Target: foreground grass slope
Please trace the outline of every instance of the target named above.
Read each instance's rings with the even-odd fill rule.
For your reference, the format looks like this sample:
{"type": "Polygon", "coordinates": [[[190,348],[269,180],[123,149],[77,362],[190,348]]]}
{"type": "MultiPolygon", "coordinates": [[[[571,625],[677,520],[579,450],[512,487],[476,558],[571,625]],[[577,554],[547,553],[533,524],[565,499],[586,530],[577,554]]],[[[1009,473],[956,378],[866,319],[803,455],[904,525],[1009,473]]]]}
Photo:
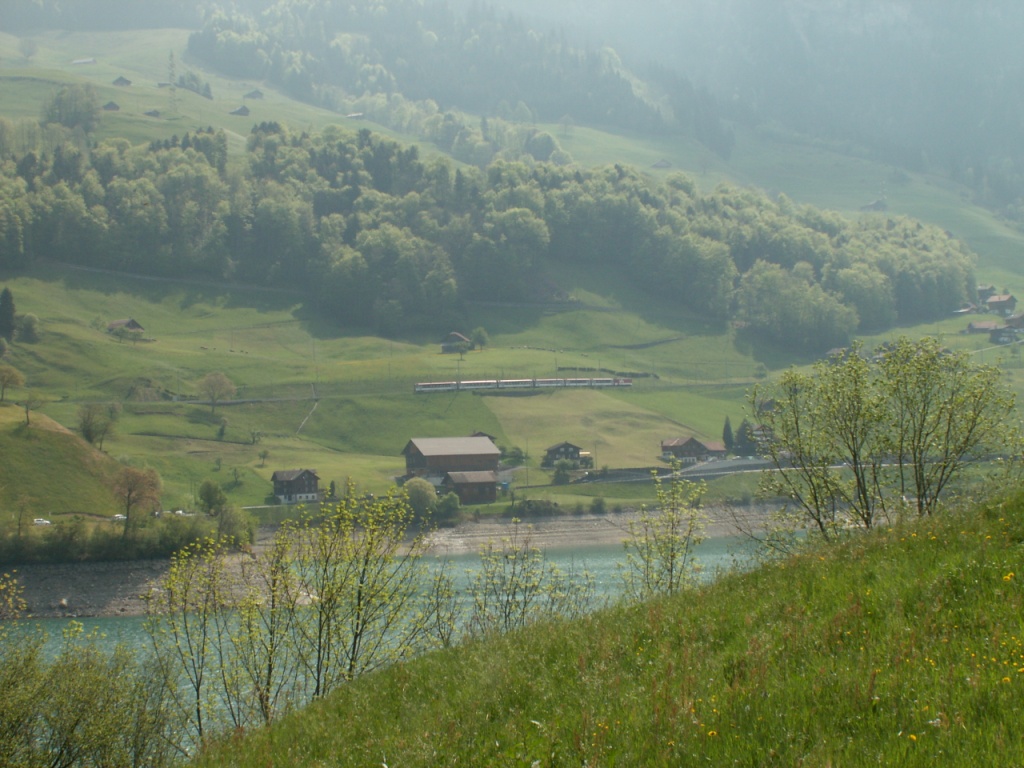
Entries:
{"type": "Polygon", "coordinates": [[[702,763],[713,765],[1013,765],[1024,759],[1019,727],[1024,709],[1024,578],[1020,551],[1024,538],[1024,497],[1010,502],[876,531],[828,552],[814,552],[749,572],[727,576],[702,589],[645,604],[608,609],[574,624],[555,623],[429,655],[360,680],[331,697],[264,730],[209,748],[198,764],[340,766],[628,765],[669,766],[702,763]]]}

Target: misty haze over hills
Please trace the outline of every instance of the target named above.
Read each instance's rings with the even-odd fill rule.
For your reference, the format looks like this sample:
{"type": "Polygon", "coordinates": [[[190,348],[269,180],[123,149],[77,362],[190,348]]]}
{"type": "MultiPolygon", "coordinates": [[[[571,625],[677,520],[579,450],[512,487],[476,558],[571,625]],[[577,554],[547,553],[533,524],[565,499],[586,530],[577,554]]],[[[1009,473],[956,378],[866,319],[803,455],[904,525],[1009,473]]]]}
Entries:
{"type": "MultiPolygon", "coordinates": [[[[1018,52],[1024,26],[1024,4],[1003,0],[984,4],[921,0],[685,0],[643,0],[627,4],[611,0],[492,0],[449,0],[448,7],[460,13],[479,13],[485,7],[524,18],[541,32],[557,30],[580,49],[613,48],[631,71],[648,80],[654,69],[669,70],[712,92],[728,118],[754,124],[772,120],[801,133],[862,144],[881,159],[909,168],[939,171],[977,186],[979,176],[989,176],[991,202],[1005,206],[1019,196],[1021,181],[1019,148],[1024,120],[1024,65],[1018,52]]],[[[169,2],[75,2],[12,0],[6,12],[0,11],[0,25],[16,31],[48,23],[129,28],[140,24],[198,26],[214,7],[258,15],[290,4],[277,0],[238,0],[232,3],[203,3],[169,2]]],[[[440,5],[429,0],[422,3],[388,3],[390,9],[428,8],[440,5]]],[[[315,6],[329,7],[331,3],[291,4],[298,18],[315,6]]]]}
{"type": "MultiPolygon", "coordinates": [[[[428,35],[439,18],[465,35],[440,38],[449,60],[437,63],[435,86],[424,85],[433,65],[402,39],[398,48],[418,57],[416,98],[433,89],[441,109],[476,107],[451,101],[452,81],[468,71],[464,62],[455,62],[480,29],[480,20],[504,33],[524,31],[564,52],[564,42],[598,62],[623,62],[638,96],[630,123],[625,101],[617,97],[618,124],[637,130],[656,130],[655,108],[670,118],[682,109],[695,115],[697,138],[724,156],[732,146],[724,120],[754,127],[777,126],[904,168],[941,174],[973,188],[976,200],[1018,220],[1024,218],[1024,142],[1024,62],[1019,55],[1019,42],[1024,34],[1024,4],[1002,0],[980,4],[940,0],[685,0],[642,0],[627,5],[615,0],[516,0],[425,2],[396,1],[380,4],[378,11],[389,15],[390,36],[398,38],[417,27],[428,35]],[[618,56],[597,55],[604,47],[618,56]]],[[[324,18],[349,16],[359,4],[273,0],[238,0],[228,3],[102,1],[8,0],[0,11],[0,27],[19,34],[43,27],[129,29],[147,25],[198,28],[217,9],[262,28],[284,17],[296,19],[295,30],[324,18]]],[[[492,58],[489,69],[512,76],[497,39],[479,36],[486,44],[477,54],[492,58]]],[[[495,104],[503,99],[514,107],[521,89],[490,76],[495,104]]],[[[552,92],[577,95],[588,86],[576,83],[552,92]]],[[[516,55],[525,48],[520,41],[514,44],[516,55]]],[[[370,40],[373,50],[388,44],[370,40]]]]}
{"type": "Polygon", "coordinates": [[[608,0],[549,3],[538,0],[497,0],[497,6],[565,26],[590,43],[614,46],[626,64],[639,71],[652,64],[676,68],[698,85],[706,86],[739,116],[775,119],[804,132],[891,142],[930,151],[957,153],[962,142],[999,146],[1009,152],[1021,139],[1024,62],[1018,54],[1024,23],[1024,5],[1011,2],[974,3],[874,0],[772,0],[691,0],[681,3],[655,0],[625,5],[608,0]]]}

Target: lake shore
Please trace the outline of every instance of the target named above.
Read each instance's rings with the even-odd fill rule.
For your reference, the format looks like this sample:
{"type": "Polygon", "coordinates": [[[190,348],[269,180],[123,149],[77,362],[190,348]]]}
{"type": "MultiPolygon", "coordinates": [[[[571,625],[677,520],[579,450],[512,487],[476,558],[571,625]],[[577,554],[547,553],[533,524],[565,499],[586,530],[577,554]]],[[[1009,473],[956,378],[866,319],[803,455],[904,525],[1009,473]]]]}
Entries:
{"type": "MultiPolygon", "coordinates": [[[[16,576],[23,589],[29,615],[39,618],[67,618],[139,616],[145,613],[144,595],[157,585],[169,568],[169,561],[165,559],[122,562],[91,562],[72,564],[27,564],[4,570],[16,576]]],[[[569,515],[522,520],[519,535],[529,534],[532,545],[542,549],[584,548],[620,543],[628,537],[629,525],[637,513],[610,513],[606,515],[569,515]]],[[[513,522],[506,518],[466,522],[451,528],[438,529],[428,535],[428,553],[435,556],[467,554],[478,551],[490,541],[498,544],[513,534],[513,522]]],[[[704,533],[706,537],[722,537],[737,534],[737,510],[706,510],[709,519],[704,533]]],[[[742,510],[740,525],[759,528],[758,512],[742,510]]],[[[261,529],[257,548],[273,536],[273,529],[261,529]]]]}

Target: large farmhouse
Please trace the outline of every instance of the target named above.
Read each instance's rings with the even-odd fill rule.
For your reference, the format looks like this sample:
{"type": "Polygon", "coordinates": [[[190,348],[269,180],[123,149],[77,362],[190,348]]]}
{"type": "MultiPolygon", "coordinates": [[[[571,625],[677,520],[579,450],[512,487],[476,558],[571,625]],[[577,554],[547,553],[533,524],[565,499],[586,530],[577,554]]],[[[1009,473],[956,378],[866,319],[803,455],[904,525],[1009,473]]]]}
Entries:
{"type": "Polygon", "coordinates": [[[500,451],[491,439],[484,436],[472,437],[416,438],[409,441],[402,452],[405,457],[407,474],[415,476],[440,475],[450,472],[493,471],[497,469],[500,457],[500,451]]]}
{"type": "Polygon", "coordinates": [[[421,477],[429,481],[437,487],[457,494],[462,504],[477,504],[494,502],[497,494],[497,471],[501,452],[490,437],[483,435],[469,437],[416,438],[409,441],[403,450],[406,461],[406,477],[421,477]]]}

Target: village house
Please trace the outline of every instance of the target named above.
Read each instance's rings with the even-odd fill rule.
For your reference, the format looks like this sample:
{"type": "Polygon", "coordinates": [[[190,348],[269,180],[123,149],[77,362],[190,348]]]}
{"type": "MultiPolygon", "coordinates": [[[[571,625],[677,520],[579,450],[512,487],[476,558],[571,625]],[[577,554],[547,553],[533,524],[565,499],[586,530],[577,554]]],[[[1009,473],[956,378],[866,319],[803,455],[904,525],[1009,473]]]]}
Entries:
{"type": "Polygon", "coordinates": [[[132,85],[132,81],[122,76],[120,76],[114,80],[112,84],[119,87],[127,87],[132,85]]]}
{"type": "Polygon", "coordinates": [[[1024,313],[1016,313],[1006,318],[1005,323],[1006,327],[1015,329],[1016,330],[1024,330],[1024,313]]]}
{"type": "Polygon", "coordinates": [[[249,116],[250,112],[249,108],[245,104],[235,109],[230,111],[229,114],[235,116],[249,116]]]}
{"type": "Polygon", "coordinates": [[[711,441],[707,442],[702,442],[693,437],[685,438],[680,437],[663,440],[661,444],[661,454],[663,459],[673,459],[685,464],[697,463],[725,456],[726,450],[723,443],[711,441]]]}
{"type": "Polygon", "coordinates": [[[1003,327],[1003,324],[998,321],[976,321],[969,323],[966,329],[966,333],[971,334],[990,334],[994,331],[1003,327]]]}
{"type": "Polygon", "coordinates": [[[990,343],[997,344],[1011,344],[1017,340],[1017,331],[1012,328],[1003,326],[995,329],[990,332],[989,337],[990,343]]]}
{"type": "Polygon", "coordinates": [[[1007,317],[1014,313],[1016,305],[1016,298],[1010,294],[996,294],[989,297],[985,302],[988,311],[1007,317]]]}
{"type": "Polygon", "coordinates": [[[314,469],[295,469],[291,470],[279,470],[274,472],[271,479],[274,487],[274,494],[281,503],[294,503],[308,501],[318,501],[320,497],[319,486],[318,488],[319,478],[314,469]]]}
{"type": "Polygon", "coordinates": [[[583,467],[588,467],[592,466],[592,457],[590,453],[581,449],[580,447],[568,442],[561,442],[546,449],[544,457],[542,461],[542,466],[547,467],[554,466],[558,461],[565,460],[573,462],[576,466],[583,467]]]}

